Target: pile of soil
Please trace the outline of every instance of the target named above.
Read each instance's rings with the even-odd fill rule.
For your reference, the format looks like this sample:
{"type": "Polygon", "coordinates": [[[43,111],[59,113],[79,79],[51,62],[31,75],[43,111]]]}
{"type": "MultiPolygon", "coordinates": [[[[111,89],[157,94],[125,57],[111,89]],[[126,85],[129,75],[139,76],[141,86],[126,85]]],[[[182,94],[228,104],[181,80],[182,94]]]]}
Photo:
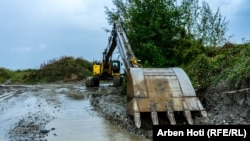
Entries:
{"type": "MultiPolygon", "coordinates": [[[[197,91],[197,96],[201,101],[203,105],[207,112],[208,116],[203,118],[200,113],[196,112],[192,113],[194,121],[194,125],[250,125],[250,102],[249,91],[239,93],[229,94],[225,94],[222,90],[220,86],[213,86],[205,90],[201,90],[197,91]]],[[[142,125],[140,129],[136,128],[132,117],[126,114],[126,110],[127,100],[126,96],[121,95],[121,88],[115,88],[111,87],[108,89],[101,88],[90,96],[90,101],[94,108],[94,109],[98,111],[101,116],[112,123],[129,132],[136,134],[136,135],[150,139],[152,139],[152,122],[149,115],[141,115],[142,121],[142,125]]],[[[182,125],[188,124],[182,114],[174,112],[177,124],[182,125]]],[[[166,125],[170,124],[165,114],[160,116],[161,113],[158,115],[160,124],[166,125]]]]}

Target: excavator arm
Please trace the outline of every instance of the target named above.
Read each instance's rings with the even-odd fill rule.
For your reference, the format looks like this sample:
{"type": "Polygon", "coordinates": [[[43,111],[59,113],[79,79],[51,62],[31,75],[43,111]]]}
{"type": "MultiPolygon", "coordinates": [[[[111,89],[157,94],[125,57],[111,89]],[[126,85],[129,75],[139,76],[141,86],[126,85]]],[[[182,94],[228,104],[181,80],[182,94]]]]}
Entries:
{"type": "Polygon", "coordinates": [[[127,91],[128,103],[126,109],[127,114],[134,117],[135,124],[137,128],[141,128],[141,113],[150,113],[153,125],[159,125],[158,112],[165,112],[170,124],[175,125],[176,123],[174,115],[174,112],[183,112],[184,116],[189,124],[193,124],[193,121],[191,113],[193,111],[200,111],[201,115],[205,117],[207,116],[206,110],[204,108],[202,104],[197,96],[189,78],[183,69],[178,67],[170,68],[143,68],[139,63],[133,52],[126,34],[120,22],[114,24],[109,44],[112,49],[118,47],[121,57],[125,65],[125,69],[127,74],[127,91]]]}
{"type": "Polygon", "coordinates": [[[101,63],[96,61],[93,62],[93,76],[92,76],[88,78],[87,79],[85,83],[87,87],[92,87],[99,86],[100,79],[101,80],[109,80],[113,79],[113,85],[116,86],[120,86],[122,83],[122,78],[120,72],[121,63],[120,60],[112,60],[112,55],[117,45],[116,39],[117,41],[117,36],[116,31],[115,33],[113,29],[111,36],[110,35],[108,45],[107,47],[103,52],[103,57],[101,63]]]}
{"type": "Polygon", "coordinates": [[[206,110],[204,108],[202,104],[197,96],[189,78],[183,69],[178,67],[170,68],[143,68],[139,63],[133,52],[126,34],[120,22],[117,22],[113,28],[113,31],[116,35],[116,39],[115,41],[120,52],[122,59],[125,64],[126,70],[128,75],[127,84],[127,96],[129,100],[127,106],[127,114],[128,114],[134,117],[135,124],[139,129],[141,125],[141,113],[149,112],[151,115],[153,125],[159,125],[158,112],[165,112],[170,124],[176,124],[174,112],[183,112],[186,119],[189,124],[193,124],[193,120],[192,118],[191,111],[200,111],[201,115],[205,117],[207,116],[206,110]]]}
{"type": "Polygon", "coordinates": [[[103,55],[103,59],[104,63],[103,61],[104,66],[108,66],[109,61],[110,63],[111,57],[116,47],[116,35],[117,37],[116,33],[112,32],[112,33],[109,39],[109,44],[105,50],[104,49],[103,55]]]}

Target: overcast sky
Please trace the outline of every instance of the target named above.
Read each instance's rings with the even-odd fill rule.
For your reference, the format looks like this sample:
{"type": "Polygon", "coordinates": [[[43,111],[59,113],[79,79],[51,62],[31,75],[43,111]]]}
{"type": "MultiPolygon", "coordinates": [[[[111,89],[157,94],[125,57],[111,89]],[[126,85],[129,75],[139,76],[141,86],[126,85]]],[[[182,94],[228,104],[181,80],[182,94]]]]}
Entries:
{"type": "MultiPolygon", "coordinates": [[[[107,46],[109,34],[105,32],[103,28],[111,29],[112,28],[107,22],[104,7],[114,8],[112,0],[0,0],[0,67],[8,68],[12,70],[33,68],[38,69],[42,63],[46,62],[52,59],[58,59],[63,56],[81,57],[90,61],[95,60],[100,60],[102,57],[102,52],[107,46]]],[[[246,40],[250,39],[249,17],[250,9],[249,0],[206,0],[214,11],[220,6],[221,13],[229,22],[229,26],[228,37],[231,36],[230,41],[237,43],[241,43],[243,36],[246,40]]]]}

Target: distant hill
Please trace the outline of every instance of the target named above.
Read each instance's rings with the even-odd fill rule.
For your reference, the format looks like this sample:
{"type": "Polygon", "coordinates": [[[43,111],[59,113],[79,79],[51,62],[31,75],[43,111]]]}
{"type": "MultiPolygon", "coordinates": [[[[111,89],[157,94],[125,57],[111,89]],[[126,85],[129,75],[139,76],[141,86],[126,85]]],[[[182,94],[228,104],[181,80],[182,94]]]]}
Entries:
{"type": "Polygon", "coordinates": [[[0,83],[33,83],[48,82],[65,81],[63,82],[70,81],[76,81],[84,79],[92,74],[92,63],[84,59],[80,58],[75,58],[67,56],[64,56],[59,59],[53,59],[49,61],[46,63],[41,64],[40,69],[32,69],[22,70],[12,71],[8,69],[4,68],[0,68],[0,83]]]}

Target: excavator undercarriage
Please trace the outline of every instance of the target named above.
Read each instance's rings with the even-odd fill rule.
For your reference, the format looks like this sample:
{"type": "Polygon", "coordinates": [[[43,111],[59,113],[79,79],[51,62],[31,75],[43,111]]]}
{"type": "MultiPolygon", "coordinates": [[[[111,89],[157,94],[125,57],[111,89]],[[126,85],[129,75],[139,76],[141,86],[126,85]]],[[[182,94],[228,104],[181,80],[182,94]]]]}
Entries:
{"type": "Polygon", "coordinates": [[[153,125],[159,125],[158,112],[165,112],[170,124],[175,125],[176,123],[174,115],[174,112],[183,112],[186,119],[189,124],[193,124],[193,121],[191,113],[193,111],[199,111],[202,116],[206,118],[207,114],[202,104],[197,96],[189,78],[182,68],[175,67],[171,68],[143,68],[138,62],[132,50],[125,32],[120,22],[114,24],[111,36],[109,41],[109,45],[112,50],[117,46],[124,64],[127,75],[127,91],[128,103],[126,108],[127,114],[134,117],[135,124],[137,128],[141,128],[141,113],[151,113],[151,117],[153,125]]]}

